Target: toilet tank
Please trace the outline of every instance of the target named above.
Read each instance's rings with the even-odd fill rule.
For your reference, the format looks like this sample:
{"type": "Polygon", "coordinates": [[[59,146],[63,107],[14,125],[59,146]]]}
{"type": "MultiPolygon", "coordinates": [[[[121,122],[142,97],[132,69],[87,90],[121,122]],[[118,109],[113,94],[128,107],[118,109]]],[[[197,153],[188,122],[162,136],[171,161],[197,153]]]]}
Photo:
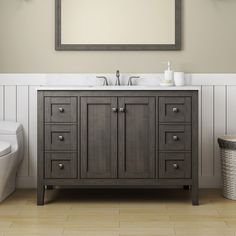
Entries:
{"type": "Polygon", "coordinates": [[[19,155],[23,156],[23,127],[20,123],[16,122],[8,121],[0,121],[0,141],[2,141],[9,142],[11,145],[11,150],[14,151],[16,150],[19,151],[19,155]]]}

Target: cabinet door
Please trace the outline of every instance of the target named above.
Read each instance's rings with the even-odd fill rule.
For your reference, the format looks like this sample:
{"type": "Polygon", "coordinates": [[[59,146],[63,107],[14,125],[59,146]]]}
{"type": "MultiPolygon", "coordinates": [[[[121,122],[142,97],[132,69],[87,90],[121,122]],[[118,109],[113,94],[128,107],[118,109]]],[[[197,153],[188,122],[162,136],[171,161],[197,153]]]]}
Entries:
{"type": "Polygon", "coordinates": [[[82,97],[81,100],[81,178],[117,178],[117,98],[113,97],[82,97]]]}
{"type": "Polygon", "coordinates": [[[155,98],[151,97],[123,97],[119,99],[119,178],[155,178],[155,119],[155,98]]]}

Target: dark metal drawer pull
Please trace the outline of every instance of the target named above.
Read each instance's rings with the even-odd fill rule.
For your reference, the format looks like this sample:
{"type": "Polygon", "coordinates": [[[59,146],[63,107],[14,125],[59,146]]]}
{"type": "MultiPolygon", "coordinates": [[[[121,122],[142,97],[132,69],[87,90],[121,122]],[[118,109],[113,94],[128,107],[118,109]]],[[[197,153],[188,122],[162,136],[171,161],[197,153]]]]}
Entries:
{"type": "Polygon", "coordinates": [[[61,170],[64,169],[64,165],[61,163],[58,164],[58,165],[61,170]]]}
{"type": "Polygon", "coordinates": [[[120,108],[119,111],[124,113],[125,112],[125,108],[120,108]]]}
{"type": "Polygon", "coordinates": [[[178,113],[179,111],[179,109],[175,107],[172,109],[174,113],[178,113]]]}
{"type": "Polygon", "coordinates": [[[64,108],[61,107],[57,110],[59,110],[59,112],[63,113],[64,112],[64,108]]]}
{"type": "Polygon", "coordinates": [[[173,140],[176,141],[180,140],[179,139],[178,136],[173,136],[173,140]]]}
{"type": "Polygon", "coordinates": [[[58,137],[60,141],[64,141],[64,137],[62,136],[60,136],[58,137]]]}
{"type": "Polygon", "coordinates": [[[174,163],[173,166],[174,169],[178,169],[179,167],[177,163],[174,163]]]}
{"type": "Polygon", "coordinates": [[[116,108],[112,108],[113,113],[114,112],[117,112],[119,110],[116,108]]]}

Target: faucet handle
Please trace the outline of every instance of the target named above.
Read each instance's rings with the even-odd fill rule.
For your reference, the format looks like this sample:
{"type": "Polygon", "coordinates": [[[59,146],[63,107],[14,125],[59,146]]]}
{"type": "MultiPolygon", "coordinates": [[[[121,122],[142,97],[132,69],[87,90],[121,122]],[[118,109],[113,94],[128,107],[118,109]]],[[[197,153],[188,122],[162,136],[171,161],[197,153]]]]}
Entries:
{"type": "Polygon", "coordinates": [[[128,82],[128,86],[132,86],[133,84],[132,80],[135,79],[137,79],[141,77],[139,76],[130,76],[128,82]]]}
{"type": "Polygon", "coordinates": [[[103,85],[104,86],[108,86],[109,84],[108,85],[108,80],[106,76],[96,76],[96,78],[101,79],[103,79],[104,80],[103,85]]]}

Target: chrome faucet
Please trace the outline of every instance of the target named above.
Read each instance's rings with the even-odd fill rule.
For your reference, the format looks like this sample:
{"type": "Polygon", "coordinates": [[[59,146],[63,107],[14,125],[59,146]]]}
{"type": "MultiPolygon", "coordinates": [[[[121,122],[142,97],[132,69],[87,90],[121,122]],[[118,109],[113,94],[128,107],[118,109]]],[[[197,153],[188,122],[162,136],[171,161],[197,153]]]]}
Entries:
{"type": "Polygon", "coordinates": [[[133,81],[131,80],[140,78],[140,76],[130,76],[128,82],[128,84],[126,85],[131,86],[133,85],[133,81]]]}
{"type": "Polygon", "coordinates": [[[96,76],[96,78],[103,79],[104,80],[103,85],[104,86],[108,86],[109,85],[108,82],[107,77],[103,76],[96,76]]]}
{"type": "Polygon", "coordinates": [[[120,82],[120,72],[118,69],[116,72],[116,80],[115,84],[116,86],[120,86],[121,85],[120,82]]]}

